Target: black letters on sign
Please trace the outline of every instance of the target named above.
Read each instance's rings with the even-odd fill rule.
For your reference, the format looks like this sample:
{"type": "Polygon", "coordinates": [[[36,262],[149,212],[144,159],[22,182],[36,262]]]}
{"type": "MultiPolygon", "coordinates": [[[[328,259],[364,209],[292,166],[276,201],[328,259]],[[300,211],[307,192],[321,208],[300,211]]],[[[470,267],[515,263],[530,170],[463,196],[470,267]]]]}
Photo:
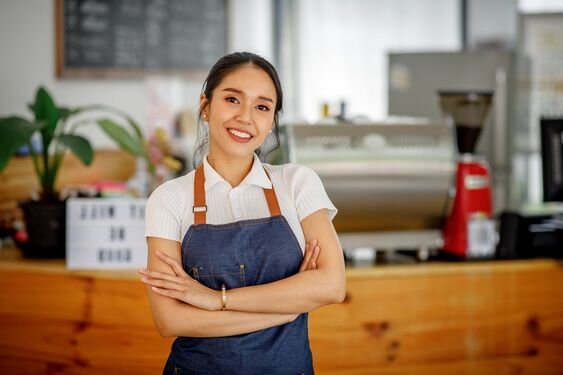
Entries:
{"type": "Polygon", "coordinates": [[[227,0],[56,0],[57,30],[57,72],[59,76],[137,76],[151,72],[198,73],[205,72],[220,57],[226,53],[227,19],[227,0]]]}

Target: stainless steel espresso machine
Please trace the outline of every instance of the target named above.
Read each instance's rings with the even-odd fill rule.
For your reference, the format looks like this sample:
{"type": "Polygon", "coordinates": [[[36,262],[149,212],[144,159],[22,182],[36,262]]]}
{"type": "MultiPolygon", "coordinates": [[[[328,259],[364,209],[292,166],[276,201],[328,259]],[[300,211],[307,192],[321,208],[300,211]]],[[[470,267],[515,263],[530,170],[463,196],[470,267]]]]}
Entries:
{"type": "Polygon", "coordinates": [[[425,260],[430,252],[442,246],[441,228],[448,208],[448,191],[455,173],[455,159],[453,137],[445,124],[416,123],[386,123],[319,125],[293,124],[282,127],[283,144],[286,148],[283,153],[283,162],[293,162],[308,166],[317,172],[322,180],[329,196],[339,211],[334,223],[344,250],[368,249],[387,253],[402,250],[414,251],[420,260],[425,260]]]}

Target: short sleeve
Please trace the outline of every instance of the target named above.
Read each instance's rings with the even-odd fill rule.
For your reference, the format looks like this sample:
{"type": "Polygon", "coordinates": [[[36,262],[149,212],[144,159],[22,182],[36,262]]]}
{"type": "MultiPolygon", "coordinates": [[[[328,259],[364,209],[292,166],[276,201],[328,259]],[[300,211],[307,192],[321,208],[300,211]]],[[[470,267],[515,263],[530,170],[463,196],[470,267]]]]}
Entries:
{"type": "Polygon", "coordinates": [[[179,201],[183,196],[180,191],[179,186],[173,181],[169,181],[156,188],[148,199],[145,212],[145,233],[146,237],[155,237],[172,240],[180,242],[181,230],[181,211],[177,208],[183,206],[179,201]]]}
{"type": "Polygon", "coordinates": [[[300,221],[320,209],[328,209],[330,221],[336,216],[337,210],[331,201],[325,189],[321,180],[315,171],[308,167],[292,165],[294,166],[289,170],[294,173],[292,190],[299,220],[300,221]]]}

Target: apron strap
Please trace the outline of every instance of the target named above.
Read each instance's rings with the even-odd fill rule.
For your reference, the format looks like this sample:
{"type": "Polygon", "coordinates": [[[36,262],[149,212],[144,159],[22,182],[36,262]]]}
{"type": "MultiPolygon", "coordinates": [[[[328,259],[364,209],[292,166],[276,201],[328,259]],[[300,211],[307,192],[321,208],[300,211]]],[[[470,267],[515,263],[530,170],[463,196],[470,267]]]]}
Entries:
{"type": "MultiPolygon", "coordinates": [[[[279,205],[273,186],[273,182],[272,184],[272,188],[270,189],[263,189],[271,216],[277,216],[281,215],[281,211],[279,205]]],[[[265,171],[265,172],[271,182],[271,179],[267,171],[265,171]]]]}
{"type": "Polygon", "coordinates": [[[194,218],[194,224],[206,224],[206,216],[207,208],[206,204],[205,187],[205,178],[202,164],[197,168],[195,172],[194,183],[194,204],[193,208],[194,218]]]}
{"type": "MultiPolygon", "coordinates": [[[[195,171],[194,184],[194,205],[192,209],[194,216],[194,224],[206,224],[206,217],[207,209],[205,191],[205,177],[202,163],[195,171]]],[[[272,184],[272,189],[263,189],[269,210],[271,216],[281,216],[281,210],[272,184]]],[[[265,171],[270,181],[272,181],[267,171],[265,171]]]]}

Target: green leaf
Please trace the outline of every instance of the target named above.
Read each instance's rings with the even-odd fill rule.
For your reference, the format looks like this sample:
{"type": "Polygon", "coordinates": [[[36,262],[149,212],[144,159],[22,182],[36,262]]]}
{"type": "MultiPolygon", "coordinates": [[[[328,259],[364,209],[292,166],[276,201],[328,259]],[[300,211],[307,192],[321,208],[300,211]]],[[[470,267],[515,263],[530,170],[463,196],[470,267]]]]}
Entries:
{"type": "Polygon", "coordinates": [[[144,138],[142,131],[140,127],[131,117],[127,116],[126,117],[127,121],[134,130],[137,136],[138,140],[142,141],[144,138]]]}
{"type": "Polygon", "coordinates": [[[90,143],[87,139],[81,136],[68,134],[64,134],[57,137],[56,139],[67,147],[86,165],[90,165],[92,162],[94,153],[90,143]]]}
{"type": "Polygon", "coordinates": [[[36,94],[35,102],[32,107],[35,115],[36,121],[46,121],[47,125],[42,131],[48,135],[52,138],[59,119],[59,110],[51,96],[45,88],[40,87],[36,94]]]}
{"type": "Polygon", "coordinates": [[[42,126],[19,117],[9,117],[0,119],[0,172],[4,169],[12,155],[22,146],[29,142],[34,132],[40,130],[42,126]]]}
{"type": "Polygon", "coordinates": [[[79,108],[72,108],[60,107],[59,110],[59,119],[64,120],[73,115],[80,113],[82,110],[79,108]]]}
{"type": "Polygon", "coordinates": [[[47,156],[49,148],[55,133],[55,130],[59,120],[59,111],[52,98],[45,88],[39,87],[36,94],[35,102],[32,106],[35,116],[36,122],[44,121],[47,125],[41,130],[43,153],[43,159],[45,174],[48,177],[50,170],[48,158],[47,156]]]}
{"type": "Polygon", "coordinates": [[[124,118],[127,122],[133,129],[139,141],[142,141],[144,138],[142,131],[140,127],[134,119],[124,112],[118,109],[105,105],[92,105],[85,107],[81,108],[81,110],[107,111],[108,112],[113,113],[124,118]]]}
{"type": "Polygon", "coordinates": [[[141,140],[136,139],[131,135],[122,127],[111,120],[107,119],[96,120],[97,122],[104,131],[109,136],[124,150],[134,155],[139,156],[145,156],[146,153],[141,140]]]}

